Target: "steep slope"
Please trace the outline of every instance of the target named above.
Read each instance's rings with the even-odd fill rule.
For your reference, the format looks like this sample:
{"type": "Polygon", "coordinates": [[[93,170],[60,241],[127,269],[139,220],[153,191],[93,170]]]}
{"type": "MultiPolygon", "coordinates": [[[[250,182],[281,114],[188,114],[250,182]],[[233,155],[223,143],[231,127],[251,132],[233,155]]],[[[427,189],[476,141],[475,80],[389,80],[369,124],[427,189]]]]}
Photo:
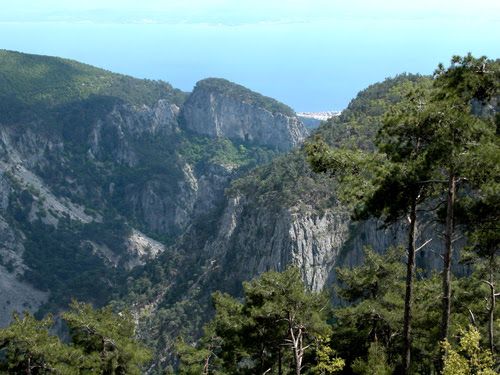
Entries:
{"type": "Polygon", "coordinates": [[[271,98],[265,97],[226,80],[210,78],[198,82],[184,106],[183,118],[187,127],[200,134],[206,134],[213,137],[218,137],[222,136],[252,141],[257,143],[275,147],[283,151],[287,151],[296,146],[303,140],[308,133],[302,122],[298,118],[292,109],[271,98]]]}
{"type": "MultiPolygon", "coordinates": [[[[166,82],[134,79],[73,61],[53,57],[30,55],[0,50],[0,227],[3,234],[0,246],[0,287],[9,293],[0,293],[4,312],[0,325],[5,325],[9,319],[10,310],[39,309],[39,314],[64,308],[72,297],[100,304],[107,303],[113,294],[120,290],[129,270],[157,257],[185,231],[199,215],[210,215],[223,202],[223,193],[229,182],[243,170],[269,161],[281,153],[277,147],[260,145],[256,142],[195,134],[179,123],[179,113],[189,116],[189,110],[183,109],[183,103],[189,95],[173,88],[166,82]]],[[[261,108],[257,105],[251,110],[259,112],[261,108]]]]}
{"type": "MultiPolygon", "coordinates": [[[[171,363],[172,358],[167,355],[177,335],[182,333],[187,340],[194,337],[211,312],[210,293],[219,290],[236,296],[241,293],[241,283],[271,269],[283,271],[288,264],[295,264],[300,268],[306,282],[312,289],[319,290],[332,285],[336,278],[335,267],[361,264],[363,257],[363,246],[369,245],[381,253],[404,242],[406,223],[401,223],[398,228],[382,229],[377,221],[355,223],[350,220],[349,209],[336,198],[336,181],[328,176],[314,174],[307,162],[304,150],[300,149],[275,159],[268,164],[253,169],[244,175],[232,181],[218,210],[211,215],[198,218],[173,246],[137,274],[138,282],[129,284],[129,291],[119,297],[127,305],[134,302],[144,317],[140,320],[141,336],[156,346],[158,356],[153,367],[157,370],[171,363]],[[148,285],[137,299],[137,293],[148,281],[148,285]],[[187,271],[179,274],[179,268],[187,271]]],[[[373,140],[385,112],[391,104],[396,103],[409,88],[428,85],[431,81],[428,77],[402,75],[371,86],[359,94],[339,118],[331,119],[321,125],[312,135],[320,134],[331,146],[354,145],[368,150],[373,147],[373,140]]],[[[437,233],[440,227],[425,227],[421,232],[417,243],[421,244],[431,237],[435,239],[418,255],[418,266],[428,271],[440,268],[441,259],[438,254],[441,246],[437,233]]]]}
{"type": "MultiPolygon", "coordinates": [[[[238,296],[242,282],[270,269],[284,270],[287,264],[298,264],[309,287],[318,290],[335,282],[335,266],[361,263],[363,245],[371,245],[380,252],[401,242],[404,222],[399,230],[378,230],[377,222],[351,223],[348,209],[336,198],[336,180],[312,173],[300,144],[307,133],[291,109],[281,103],[224,80],[210,79],[201,81],[190,96],[174,89],[168,83],[134,79],[63,59],[0,51],[0,289],[0,302],[4,308],[0,325],[7,324],[10,309],[38,309],[39,314],[64,308],[71,297],[100,304],[113,301],[117,307],[131,307],[137,314],[140,337],[157,349],[150,373],[160,373],[176,360],[170,355],[173,342],[181,332],[188,340],[195,337],[211,313],[210,293],[218,289],[238,296]]],[[[370,150],[383,113],[411,87],[429,85],[429,77],[402,75],[371,86],[359,94],[339,118],[330,119],[315,131],[333,146],[351,145],[370,150]]],[[[427,269],[436,268],[440,259],[432,251],[439,249],[439,241],[419,252],[419,265],[427,269]]],[[[421,244],[436,229],[428,228],[421,232],[421,244]]]]}
{"type": "Polygon", "coordinates": [[[163,250],[164,246],[131,228],[124,219],[116,215],[116,208],[109,206],[110,194],[103,194],[103,183],[115,166],[129,166],[139,163],[139,154],[129,139],[148,136],[168,136],[178,132],[176,117],[185,94],[163,82],[137,80],[68,60],[0,51],[0,167],[2,243],[0,247],[0,259],[3,315],[0,323],[3,327],[10,320],[10,310],[38,309],[41,303],[45,302],[44,311],[66,305],[71,297],[91,300],[99,304],[108,300],[117,276],[116,269],[125,270],[143,263],[163,250]],[[136,86],[136,92],[123,88],[136,86]],[[144,103],[156,103],[151,109],[144,103]]]}

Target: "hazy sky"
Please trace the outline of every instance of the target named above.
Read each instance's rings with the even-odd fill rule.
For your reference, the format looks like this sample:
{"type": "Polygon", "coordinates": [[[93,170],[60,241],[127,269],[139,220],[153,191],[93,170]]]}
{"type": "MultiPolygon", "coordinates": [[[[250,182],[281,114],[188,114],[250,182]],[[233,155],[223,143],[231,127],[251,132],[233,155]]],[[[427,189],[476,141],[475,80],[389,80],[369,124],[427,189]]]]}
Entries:
{"type": "Polygon", "coordinates": [[[453,54],[463,55],[469,52],[494,58],[500,57],[500,0],[404,0],[394,1],[352,0],[348,1],[322,0],[91,0],[80,1],[58,0],[3,0],[0,15],[0,48],[30,53],[51,55],[74,59],[116,72],[143,78],[166,80],[182,90],[190,91],[198,80],[208,77],[226,78],[284,102],[298,111],[343,109],[357,92],[368,85],[403,72],[430,74],[439,62],[447,63],[453,54]]]}
{"type": "Polygon", "coordinates": [[[130,21],[157,22],[190,21],[191,17],[198,21],[212,22],[218,18],[222,22],[239,23],[243,22],[288,21],[296,20],[311,21],[322,18],[341,19],[353,18],[392,19],[406,20],[411,19],[454,19],[460,21],[475,19],[483,21],[498,22],[500,15],[500,0],[424,0],[400,1],[384,0],[377,1],[369,0],[354,0],[346,1],[324,0],[172,0],[93,0],[78,1],[58,0],[21,0],[11,1],[3,0],[1,21],[22,21],[23,16],[28,21],[60,21],[67,17],[66,21],[103,21],[105,15],[116,22],[130,21]],[[136,12],[137,19],[130,18],[120,19],[117,15],[125,15],[129,12],[136,12]],[[159,13],[168,14],[170,19],[158,19],[159,13]],[[95,11],[94,20],[90,11],[95,11]],[[59,18],[53,16],[58,13],[59,18]]]}
{"type": "Polygon", "coordinates": [[[3,1],[2,8],[2,14],[7,15],[12,12],[27,12],[34,11],[42,13],[48,13],[54,11],[80,11],[100,9],[106,9],[112,12],[139,10],[148,12],[167,11],[182,13],[186,16],[202,12],[235,12],[242,16],[247,11],[261,14],[263,18],[273,17],[280,18],[282,14],[298,17],[350,17],[401,18],[463,17],[496,18],[500,17],[500,0],[429,0],[407,1],[403,0],[395,1],[352,0],[348,1],[322,0],[182,0],[93,0],[78,1],[58,0],[17,0],[15,1],[3,1]]]}

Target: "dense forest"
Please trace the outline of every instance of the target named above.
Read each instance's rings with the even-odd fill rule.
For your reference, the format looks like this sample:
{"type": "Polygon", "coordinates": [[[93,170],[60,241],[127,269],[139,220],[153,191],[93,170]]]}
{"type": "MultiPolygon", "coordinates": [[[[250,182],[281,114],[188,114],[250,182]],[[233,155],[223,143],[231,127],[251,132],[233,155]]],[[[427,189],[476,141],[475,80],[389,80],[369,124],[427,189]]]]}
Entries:
{"type": "MultiPolygon", "coordinates": [[[[117,162],[110,148],[93,161],[83,143],[90,133],[82,117],[102,117],[121,101],[152,105],[162,97],[180,105],[187,95],[162,82],[142,81],[86,67],[74,86],[67,86],[70,73],[62,84],[49,80],[51,69],[74,69],[66,60],[47,60],[44,71],[11,72],[0,76],[5,84],[1,102],[7,106],[2,124],[14,127],[27,120],[32,127],[43,111],[51,121],[37,122],[59,132],[65,143],[64,159],[36,167],[58,194],[85,206],[88,216],[100,219],[82,223],[62,215],[55,227],[42,221],[53,213],[39,210],[34,220],[32,207],[43,202],[40,191],[22,186],[13,173],[2,175],[13,187],[4,218],[27,236],[23,258],[32,272],[25,273],[22,279],[52,293],[36,316],[15,314],[10,327],[0,330],[0,370],[6,373],[115,374],[135,373],[228,374],[496,374],[500,367],[498,351],[500,328],[498,293],[500,150],[499,128],[500,62],[470,56],[454,57],[449,67],[439,66],[432,78],[405,73],[371,86],[358,94],[341,116],[324,122],[300,148],[284,155],[273,148],[232,139],[204,137],[182,129],[170,134],[126,138],[141,153],[138,165],[117,162]],[[250,281],[231,278],[230,271],[238,268],[238,241],[214,268],[205,248],[219,233],[226,200],[246,197],[242,217],[250,220],[257,211],[271,212],[271,222],[278,220],[282,207],[295,207],[299,212],[313,210],[316,216],[331,209],[352,216],[351,238],[362,237],[355,224],[375,218],[382,228],[404,227],[404,242],[382,250],[366,242],[362,264],[339,266],[335,270],[336,285],[312,291],[304,281],[304,270],[292,265],[261,273],[250,281]],[[152,229],[137,210],[119,199],[135,188],[156,180],[169,195],[178,190],[185,162],[201,173],[215,164],[230,165],[238,171],[215,206],[194,219],[186,232],[162,232],[152,229]],[[157,257],[136,268],[111,267],[90,248],[80,244],[96,239],[116,254],[124,253],[123,240],[137,227],[169,248],[157,257]],[[440,270],[422,269],[416,264],[431,240],[443,245],[439,252],[440,270]],[[70,310],[61,315],[70,332],[50,333],[54,321],[48,313],[67,309],[72,297],[70,310]],[[15,74],[42,77],[40,95],[33,95],[32,78],[24,83],[15,74]],[[439,229],[426,242],[416,242],[416,237],[429,223],[439,229]],[[463,271],[459,277],[452,275],[451,259],[460,255],[463,271]],[[131,91],[130,84],[143,88],[131,91]]],[[[198,83],[273,111],[289,111],[286,106],[233,84],[209,79],[198,83]]],[[[16,59],[10,66],[29,64],[25,56],[6,54],[4,59],[16,59]]],[[[350,242],[345,241],[340,255],[348,253],[350,242]]]]}

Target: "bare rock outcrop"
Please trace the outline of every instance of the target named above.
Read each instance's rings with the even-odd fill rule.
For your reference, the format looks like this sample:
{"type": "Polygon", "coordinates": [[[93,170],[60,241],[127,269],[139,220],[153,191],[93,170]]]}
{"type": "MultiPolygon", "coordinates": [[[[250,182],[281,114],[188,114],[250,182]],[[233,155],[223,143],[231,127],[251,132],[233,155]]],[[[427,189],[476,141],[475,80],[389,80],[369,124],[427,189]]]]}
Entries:
{"type": "Polygon", "coordinates": [[[0,322],[0,328],[6,328],[12,318],[11,311],[23,312],[27,310],[36,311],[42,303],[47,300],[49,293],[39,290],[35,286],[23,281],[23,275],[30,270],[24,265],[22,257],[24,250],[22,243],[23,240],[9,224],[0,216],[0,322]]]}
{"type": "MultiPolygon", "coordinates": [[[[287,151],[298,145],[309,134],[297,115],[291,116],[278,111],[272,111],[240,96],[233,95],[224,90],[215,89],[211,86],[198,83],[183,107],[183,118],[187,128],[196,132],[214,137],[226,137],[247,140],[277,148],[283,151],[287,151]]],[[[248,91],[248,95],[259,95],[248,91]]],[[[224,84],[229,84],[224,80],[219,80],[224,84]]]]}
{"type": "Polygon", "coordinates": [[[139,109],[127,103],[114,106],[113,110],[103,118],[98,120],[93,126],[89,136],[88,142],[89,146],[88,155],[93,158],[99,157],[105,148],[113,154],[117,162],[133,167],[137,165],[139,161],[139,156],[130,143],[131,138],[145,135],[162,136],[174,134],[179,131],[177,120],[179,109],[176,105],[162,99],[152,108],[145,105],[139,109]]]}

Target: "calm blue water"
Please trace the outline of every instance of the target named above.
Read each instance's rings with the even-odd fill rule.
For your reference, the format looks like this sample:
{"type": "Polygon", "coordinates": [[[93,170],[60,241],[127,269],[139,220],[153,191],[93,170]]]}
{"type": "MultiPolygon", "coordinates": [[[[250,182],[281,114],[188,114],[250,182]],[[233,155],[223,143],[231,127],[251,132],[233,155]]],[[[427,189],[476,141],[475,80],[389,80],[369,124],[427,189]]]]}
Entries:
{"type": "Polygon", "coordinates": [[[73,59],[116,72],[141,78],[162,79],[183,90],[190,91],[198,80],[208,77],[225,78],[288,104],[298,112],[305,111],[342,110],[358,91],[371,84],[403,72],[431,74],[439,62],[448,63],[453,54],[465,54],[469,51],[476,55],[485,54],[490,57],[498,58],[498,24],[460,23],[429,21],[402,21],[358,19],[287,24],[256,24],[244,26],[223,26],[192,24],[74,24],[0,23],[0,48],[30,53],[58,56],[73,59]]]}

